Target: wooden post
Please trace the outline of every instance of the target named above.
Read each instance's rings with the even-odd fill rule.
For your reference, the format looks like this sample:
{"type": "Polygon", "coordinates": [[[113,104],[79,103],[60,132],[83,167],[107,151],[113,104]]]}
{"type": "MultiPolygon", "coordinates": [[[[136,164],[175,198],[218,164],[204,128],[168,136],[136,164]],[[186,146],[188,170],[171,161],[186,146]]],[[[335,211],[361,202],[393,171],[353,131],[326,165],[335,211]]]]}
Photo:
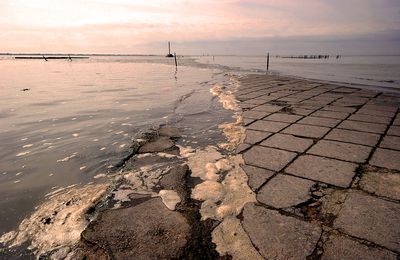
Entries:
{"type": "Polygon", "coordinates": [[[178,65],[177,63],[177,60],[176,53],[174,53],[174,57],[175,63],[176,69],[178,65]]]}
{"type": "Polygon", "coordinates": [[[170,45],[170,40],[168,43],[168,50],[169,48],[168,54],[170,55],[171,54],[170,45]]]}
{"type": "Polygon", "coordinates": [[[268,73],[269,67],[269,52],[267,53],[266,66],[266,70],[268,73]]]}
{"type": "Polygon", "coordinates": [[[46,57],[43,55],[42,55],[45,61],[48,61],[46,57]]]}
{"type": "Polygon", "coordinates": [[[72,59],[68,53],[69,61],[72,61],[72,59]]]}

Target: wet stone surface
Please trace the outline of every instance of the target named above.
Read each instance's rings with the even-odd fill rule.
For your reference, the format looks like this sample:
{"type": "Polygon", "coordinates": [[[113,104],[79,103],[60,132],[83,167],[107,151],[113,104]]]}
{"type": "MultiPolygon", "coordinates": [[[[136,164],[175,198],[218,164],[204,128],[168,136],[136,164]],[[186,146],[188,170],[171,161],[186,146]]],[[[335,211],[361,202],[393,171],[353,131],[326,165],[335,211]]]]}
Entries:
{"type": "Polygon", "coordinates": [[[247,138],[247,150],[243,155],[245,163],[243,168],[249,178],[248,184],[256,194],[258,204],[246,204],[242,216],[242,225],[258,252],[266,259],[399,259],[400,247],[400,142],[400,93],[389,93],[345,87],[278,76],[248,75],[239,79],[241,85],[239,91],[250,92],[254,88],[254,95],[248,96],[242,101],[257,104],[253,106],[242,106],[244,110],[264,112],[270,114],[260,120],[254,118],[246,128],[249,134],[247,138]],[[259,132],[266,132],[265,136],[260,136],[259,132]]]}
{"type": "Polygon", "coordinates": [[[275,211],[251,204],[247,204],[244,209],[243,214],[243,226],[253,243],[258,249],[261,255],[267,259],[304,259],[312,253],[321,235],[321,230],[318,226],[290,217],[282,215],[275,211]]]}

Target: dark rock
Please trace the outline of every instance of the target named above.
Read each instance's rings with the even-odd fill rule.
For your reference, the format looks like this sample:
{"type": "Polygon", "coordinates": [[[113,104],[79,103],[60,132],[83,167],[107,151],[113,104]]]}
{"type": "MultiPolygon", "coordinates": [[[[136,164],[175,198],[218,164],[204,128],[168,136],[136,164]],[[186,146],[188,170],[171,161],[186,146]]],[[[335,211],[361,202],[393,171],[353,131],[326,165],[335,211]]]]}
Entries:
{"type": "Polygon", "coordinates": [[[139,149],[139,153],[146,153],[159,152],[163,152],[169,150],[173,150],[175,146],[173,141],[170,138],[166,137],[161,137],[151,142],[145,144],[139,149]]]}
{"type": "Polygon", "coordinates": [[[164,205],[159,197],[144,202],[134,207],[106,211],[101,214],[96,221],[92,222],[82,234],[82,239],[90,244],[94,245],[92,248],[98,247],[104,249],[109,257],[113,259],[164,259],[179,258],[181,255],[190,235],[190,228],[184,216],[177,212],[168,210],[164,205]]]}

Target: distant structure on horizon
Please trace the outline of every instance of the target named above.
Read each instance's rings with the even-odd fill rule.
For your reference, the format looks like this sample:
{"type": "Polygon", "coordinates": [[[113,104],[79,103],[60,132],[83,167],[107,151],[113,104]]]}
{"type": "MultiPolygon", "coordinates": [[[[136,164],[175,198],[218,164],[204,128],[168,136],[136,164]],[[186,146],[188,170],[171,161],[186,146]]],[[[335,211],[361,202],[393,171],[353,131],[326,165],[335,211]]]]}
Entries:
{"type": "Polygon", "coordinates": [[[174,57],[172,53],[171,55],[170,41],[168,41],[168,55],[167,53],[166,57],[174,57]]]}

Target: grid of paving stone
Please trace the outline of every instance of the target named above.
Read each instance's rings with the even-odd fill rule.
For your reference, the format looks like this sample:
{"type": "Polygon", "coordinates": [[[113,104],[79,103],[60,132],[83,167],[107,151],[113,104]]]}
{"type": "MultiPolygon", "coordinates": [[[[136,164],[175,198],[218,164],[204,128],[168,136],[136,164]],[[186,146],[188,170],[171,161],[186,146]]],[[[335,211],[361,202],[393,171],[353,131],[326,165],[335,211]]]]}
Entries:
{"type": "Polygon", "coordinates": [[[248,75],[239,79],[241,87],[235,94],[243,110],[243,119],[246,129],[246,142],[239,147],[237,152],[242,153],[245,163],[243,167],[249,178],[249,185],[257,195],[257,203],[247,204],[243,211],[242,223],[251,240],[262,256],[268,259],[363,259],[396,259],[400,255],[400,94],[346,87],[272,75],[248,75]]]}

